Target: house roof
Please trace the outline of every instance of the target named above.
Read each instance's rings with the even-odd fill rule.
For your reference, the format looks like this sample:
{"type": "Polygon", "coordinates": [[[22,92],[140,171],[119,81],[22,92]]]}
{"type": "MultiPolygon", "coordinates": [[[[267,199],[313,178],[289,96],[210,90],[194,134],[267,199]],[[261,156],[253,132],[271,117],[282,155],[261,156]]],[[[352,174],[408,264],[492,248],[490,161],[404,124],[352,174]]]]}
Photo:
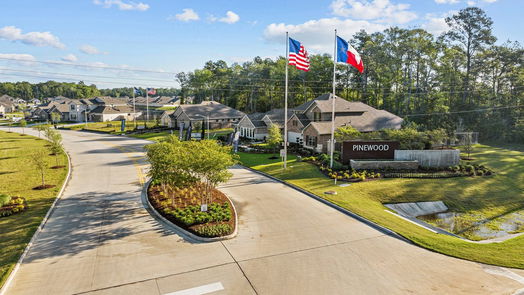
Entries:
{"type": "Polygon", "coordinates": [[[90,113],[103,114],[114,114],[133,113],[133,111],[132,107],[126,105],[122,106],[115,106],[101,105],[92,110],[90,113]]]}
{"type": "Polygon", "coordinates": [[[242,112],[217,102],[207,102],[203,104],[189,105],[180,105],[181,111],[185,113],[189,118],[193,120],[202,119],[202,116],[209,116],[209,119],[219,119],[236,118],[240,118],[246,115],[242,112]]]}
{"type": "Polygon", "coordinates": [[[266,125],[264,121],[262,121],[262,119],[265,115],[265,113],[254,113],[246,115],[255,127],[266,127],[266,125]]]}
{"type": "Polygon", "coordinates": [[[91,100],[92,103],[95,104],[110,105],[119,106],[123,106],[127,104],[127,101],[122,99],[105,96],[100,96],[92,99],[91,100]]]}
{"type": "MultiPolygon", "coordinates": [[[[270,119],[272,123],[283,123],[285,120],[285,110],[283,109],[273,109],[273,110],[266,112],[264,117],[266,117],[270,119]]],[[[293,113],[293,109],[288,109],[288,118],[290,118],[291,117],[293,113]]]]}
{"type": "Polygon", "coordinates": [[[0,104],[1,104],[6,107],[10,107],[14,106],[14,101],[13,103],[14,98],[8,95],[3,95],[1,96],[0,97],[0,104]]]}
{"type": "MultiPolygon", "coordinates": [[[[317,106],[322,113],[328,112],[332,112],[333,95],[330,93],[324,94],[299,106],[295,108],[295,112],[301,113],[304,112],[313,106],[317,106]]],[[[335,105],[335,112],[363,112],[371,110],[373,108],[361,102],[350,102],[340,97],[336,96],[335,105]]]]}
{"type": "MultiPolygon", "coordinates": [[[[373,111],[365,112],[361,115],[357,116],[335,116],[335,129],[344,126],[351,126],[361,132],[368,132],[377,131],[383,129],[400,129],[403,119],[393,114],[383,110],[378,110],[374,109],[373,111]]],[[[320,135],[331,133],[331,121],[323,121],[321,122],[310,122],[310,125],[316,129],[320,135]]]]}
{"type": "Polygon", "coordinates": [[[53,111],[55,109],[62,113],[66,113],[70,112],[70,105],[66,103],[56,103],[48,110],[53,111]]]}
{"type": "Polygon", "coordinates": [[[295,115],[299,120],[303,126],[307,126],[310,122],[310,120],[305,114],[299,113],[300,114],[295,114],[295,115]]]}

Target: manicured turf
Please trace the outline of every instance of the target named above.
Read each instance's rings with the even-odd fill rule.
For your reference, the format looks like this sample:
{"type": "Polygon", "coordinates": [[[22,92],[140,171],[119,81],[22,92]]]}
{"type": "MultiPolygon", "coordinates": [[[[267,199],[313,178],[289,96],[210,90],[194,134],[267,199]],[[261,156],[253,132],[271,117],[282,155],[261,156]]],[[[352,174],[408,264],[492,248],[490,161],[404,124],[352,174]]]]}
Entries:
{"type": "MultiPolygon", "coordinates": [[[[31,136],[22,136],[17,133],[9,133],[0,131],[0,193],[16,196],[21,196],[26,198],[29,206],[28,210],[22,213],[0,218],[0,284],[1,286],[22,253],[54,200],[62,185],[67,173],[67,158],[64,153],[59,156],[59,165],[66,165],[66,168],[54,169],[47,169],[45,174],[46,184],[57,185],[53,188],[42,190],[31,190],[42,183],[39,172],[35,170],[29,156],[38,148],[44,147],[48,142],[31,136]]],[[[46,160],[51,167],[57,163],[54,156],[47,156],[46,160]]]]}
{"type": "Polygon", "coordinates": [[[375,181],[355,183],[348,187],[335,186],[332,180],[324,177],[313,164],[295,161],[285,173],[279,164],[256,165],[264,162],[263,156],[241,155],[241,160],[253,168],[267,173],[296,185],[396,232],[418,244],[429,249],[449,255],[479,262],[510,267],[524,268],[524,236],[520,236],[501,243],[479,244],[466,241],[450,236],[436,234],[412,224],[386,212],[383,203],[430,201],[442,200],[454,211],[479,214],[487,218],[499,216],[524,207],[524,154],[522,147],[511,150],[498,147],[477,145],[472,155],[476,162],[494,169],[497,175],[486,177],[465,177],[442,179],[386,179],[375,181]],[[329,190],[336,190],[338,195],[327,195],[323,193],[329,190]]]}
{"type": "MultiPolygon", "coordinates": [[[[242,165],[249,167],[257,166],[264,164],[276,164],[278,168],[282,168],[282,159],[280,158],[278,153],[272,154],[252,153],[238,152],[242,165]],[[268,159],[273,156],[277,156],[277,159],[268,159]]],[[[297,156],[294,155],[288,154],[288,163],[294,162],[297,156]]]]}

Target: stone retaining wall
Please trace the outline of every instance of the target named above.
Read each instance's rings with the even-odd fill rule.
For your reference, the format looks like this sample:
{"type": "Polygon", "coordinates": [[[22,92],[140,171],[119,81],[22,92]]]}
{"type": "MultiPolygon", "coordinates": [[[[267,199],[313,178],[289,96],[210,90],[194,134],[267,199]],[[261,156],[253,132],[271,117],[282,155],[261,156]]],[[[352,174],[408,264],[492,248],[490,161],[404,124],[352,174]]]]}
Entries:
{"type": "Polygon", "coordinates": [[[380,170],[390,168],[388,169],[403,170],[417,170],[419,165],[418,161],[414,160],[410,161],[366,161],[350,160],[350,165],[352,169],[359,170],[380,170]]]}
{"type": "Polygon", "coordinates": [[[458,165],[460,160],[460,152],[457,148],[453,150],[395,150],[395,155],[394,157],[395,161],[402,161],[417,160],[421,167],[445,167],[458,165]]]}

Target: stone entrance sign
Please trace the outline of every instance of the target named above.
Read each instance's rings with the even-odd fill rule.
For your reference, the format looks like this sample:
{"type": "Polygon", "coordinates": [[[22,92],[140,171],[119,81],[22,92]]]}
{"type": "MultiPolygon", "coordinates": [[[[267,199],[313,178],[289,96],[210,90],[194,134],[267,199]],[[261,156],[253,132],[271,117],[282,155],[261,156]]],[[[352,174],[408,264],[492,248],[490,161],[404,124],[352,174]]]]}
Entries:
{"type": "Polygon", "coordinates": [[[342,163],[347,164],[352,159],[394,159],[394,151],[400,147],[400,143],[396,141],[345,141],[342,145],[342,163]]]}

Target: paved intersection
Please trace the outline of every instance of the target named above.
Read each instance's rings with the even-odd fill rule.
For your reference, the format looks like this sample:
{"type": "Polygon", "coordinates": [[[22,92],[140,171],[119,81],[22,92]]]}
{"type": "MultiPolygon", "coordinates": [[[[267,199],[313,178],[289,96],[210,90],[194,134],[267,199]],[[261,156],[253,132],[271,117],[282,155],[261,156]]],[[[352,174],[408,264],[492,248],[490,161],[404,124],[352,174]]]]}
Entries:
{"type": "Polygon", "coordinates": [[[61,200],[15,276],[6,294],[168,294],[190,289],[196,294],[216,290],[215,294],[511,294],[524,287],[517,277],[507,278],[521,271],[505,273],[503,269],[452,258],[425,250],[384,234],[288,187],[240,167],[233,168],[234,178],[220,188],[233,199],[239,213],[239,234],[235,239],[213,243],[196,243],[185,239],[162,225],[144,209],[140,196],[146,165],[143,159],[142,147],[148,142],[130,138],[70,131],[63,131],[64,145],[71,155],[73,167],[72,177],[61,200]]]}

